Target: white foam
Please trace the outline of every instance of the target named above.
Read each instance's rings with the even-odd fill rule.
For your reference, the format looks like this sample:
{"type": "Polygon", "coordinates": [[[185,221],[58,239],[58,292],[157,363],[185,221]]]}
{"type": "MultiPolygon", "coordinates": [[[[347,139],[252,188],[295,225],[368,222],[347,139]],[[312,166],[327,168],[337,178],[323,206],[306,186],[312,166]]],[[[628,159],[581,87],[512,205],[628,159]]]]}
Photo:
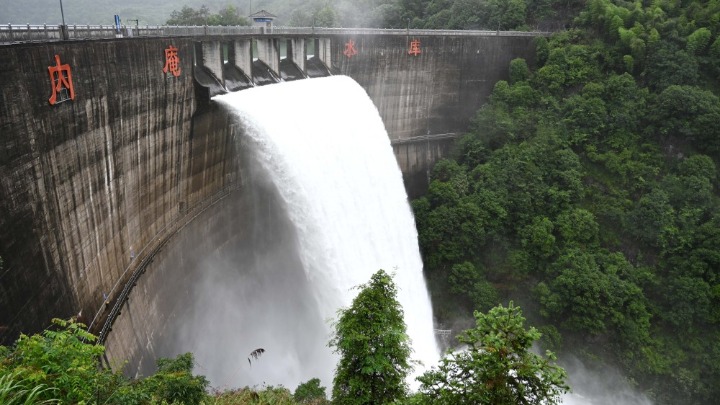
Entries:
{"type": "MultiPolygon", "coordinates": [[[[254,159],[276,187],[297,232],[298,253],[317,308],[324,319],[335,318],[338,308],[349,306],[357,291],[353,287],[366,282],[380,268],[393,272],[413,349],[413,358],[425,364],[417,369],[415,375],[437,363],[439,352],[434,338],[431,306],[423,275],[414,221],[389,139],[377,110],[363,89],[349,77],[334,76],[275,84],[220,96],[213,98],[234,114],[244,133],[243,146],[252,148],[254,159]]],[[[330,387],[335,360],[326,341],[317,342],[320,355],[313,356],[317,364],[304,364],[299,370],[306,368],[315,374],[297,377],[303,381],[318,376],[330,387]],[[317,376],[318,368],[327,372],[317,376]]],[[[283,384],[292,388],[295,381],[271,381],[261,379],[268,384],[283,384]]],[[[326,321],[326,336],[332,327],[326,321]]]]}

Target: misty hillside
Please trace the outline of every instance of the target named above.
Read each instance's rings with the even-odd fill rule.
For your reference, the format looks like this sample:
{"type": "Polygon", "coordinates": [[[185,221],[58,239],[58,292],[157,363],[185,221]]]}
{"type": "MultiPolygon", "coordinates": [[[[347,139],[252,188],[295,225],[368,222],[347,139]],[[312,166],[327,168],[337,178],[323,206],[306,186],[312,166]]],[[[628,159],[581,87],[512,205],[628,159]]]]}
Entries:
{"type": "MultiPolygon", "coordinates": [[[[63,7],[66,24],[113,24],[115,14],[119,14],[125,24],[138,18],[140,24],[164,24],[173,10],[179,10],[186,5],[197,9],[203,5],[208,6],[211,12],[216,12],[228,5],[233,6],[240,10],[240,14],[246,16],[250,14],[251,6],[254,12],[264,9],[278,16],[277,25],[287,25],[294,11],[301,15],[311,15],[330,3],[318,0],[312,1],[290,0],[240,0],[236,1],[218,0],[176,0],[161,2],[150,2],[142,0],[126,0],[122,2],[107,0],[63,0],[63,7]]],[[[56,0],[0,0],[0,23],[26,24],[61,24],[60,2],[56,0]]],[[[363,22],[361,10],[371,10],[380,2],[356,1],[341,0],[332,2],[332,7],[340,14],[350,16],[346,19],[347,24],[363,22]]]]}
{"type": "MultiPolygon", "coordinates": [[[[245,14],[250,8],[250,0],[242,0],[234,2],[223,0],[178,0],[159,2],[150,2],[142,0],[125,0],[121,2],[106,0],[63,0],[63,7],[66,24],[113,24],[115,14],[119,14],[125,22],[130,19],[138,19],[140,24],[162,24],[168,19],[172,11],[181,9],[185,5],[196,8],[204,4],[208,6],[212,11],[216,11],[231,3],[245,14]]],[[[0,23],[60,24],[61,20],[60,4],[58,0],[0,0],[0,23]]],[[[264,3],[269,2],[254,1],[252,6],[265,7],[264,3]]]]}

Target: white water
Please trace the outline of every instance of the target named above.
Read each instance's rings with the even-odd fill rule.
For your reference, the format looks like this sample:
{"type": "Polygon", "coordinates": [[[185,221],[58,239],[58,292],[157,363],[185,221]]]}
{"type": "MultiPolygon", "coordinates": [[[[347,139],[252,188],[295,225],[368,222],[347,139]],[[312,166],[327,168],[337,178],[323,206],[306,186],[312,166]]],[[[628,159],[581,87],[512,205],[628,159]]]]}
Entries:
{"type": "MultiPolygon", "coordinates": [[[[295,237],[283,247],[295,251],[304,279],[267,293],[289,301],[283,309],[267,309],[274,301],[246,309],[250,312],[256,311],[271,312],[251,319],[246,315],[237,315],[233,323],[253,327],[237,328],[231,340],[240,341],[255,335],[256,342],[236,343],[227,339],[217,344],[230,345],[241,354],[263,346],[267,353],[254,363],[252,372],[244,372],[231,381],[217,374],[228,374],[228,370],[216,371],[212,370],[212,347],[194,348],[202,369],[216,385],[282,384],[292,389],[299,383],[318,376],[330,388],[336,359],[326,345],[332,329],[331,322],[339,308],[349,306],[357,291],[353,287],[368,281],[373,273],[381,268],[393,273],[413,349],[413,359],[423,362],[415,374],[437,363],[439,353],[434,337],[431,307],[423,276],[414,222],[387,133],[375,107],[363,89],[349,77],[336,76],[276,84],[215,97],[216,101],[232,112],[242,130],[241,148],[251,150],[254,176],[265,177],[279,196],[279,204],[286,214],[295,237]],[[296,302],[303,297],[287,298],[294,285],[307,290],[312,304],[296,302]],[[272,330],[276,325],[297,322],[294,332],[287,329],[272,330]],[[313,319],[319,315],[322,322],[298,322],[297,319],[313,319]],[[314,334],[298,329],[319,328],[314,334]]],[[[247,285],[232,284],[224,278],[209,287],[218,296],[249,293],[247,285]]],[[[263,271],[276,273],[257,285],[282,284],[286,276],[274,267],[263,271]]],[[[285,252],[266,252],[268,260],[285,252]]],[[[298,274],[287,274],[289,281],[298,274]]]]}
{"type": "Polygon", "coordinates": [[[568,383],[573,391],[563,396],[562,400],[564,405],[603,405],[607,404],[620,405],[650,405],[654,404],[646,396],[632,387],[627,379],[616,369],[603,365],[599,365],[589,368],[582,362],[573,356],[566,356],[562,360],[560,365],[568,372],[568,383]]]}

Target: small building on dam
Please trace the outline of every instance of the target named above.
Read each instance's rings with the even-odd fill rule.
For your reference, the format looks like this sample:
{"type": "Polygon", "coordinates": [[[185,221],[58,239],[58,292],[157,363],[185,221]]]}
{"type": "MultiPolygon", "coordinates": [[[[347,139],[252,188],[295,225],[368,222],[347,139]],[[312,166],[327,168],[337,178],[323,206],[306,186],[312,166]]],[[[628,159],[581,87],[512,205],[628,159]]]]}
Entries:
{"type": "MultiPolygon", "coordinates": [[[[164,325],[186,304],[184,287],[202,276],[196,272],[177,270],[249,236],[241,221],[232,221],[243,208],[245,180],[242,151],[237,150],[237,128],[211,99],[215,95],[283,81],[302,80],[337,74],[350,76],[365,89],[383,119],[409,194],[414,197],[426,188],[430,165],[448,153],[454,139],[465,131],[474,114],[488,98],[497,80],[507,79],[510,60],[518,58],[534,61],[536,33],[499,32],[239,27],[150,27],[137,30],[131,38],[115,38],[113,27],[74,26],[62,31],[53,26],[0,26],[0,258],[0,344],[8,344],[22,332],[31,333],[44,329],[52,318],[76,316],[105,342],[111,359],[126,359],[139,366],[152,362],[168,332],[164,325]]],[[[323,111],[318,111],[310,120],[323,120],[323,111]]],[[[347,125],[352,125],[352,111],[347,111],[347,125]]]]}

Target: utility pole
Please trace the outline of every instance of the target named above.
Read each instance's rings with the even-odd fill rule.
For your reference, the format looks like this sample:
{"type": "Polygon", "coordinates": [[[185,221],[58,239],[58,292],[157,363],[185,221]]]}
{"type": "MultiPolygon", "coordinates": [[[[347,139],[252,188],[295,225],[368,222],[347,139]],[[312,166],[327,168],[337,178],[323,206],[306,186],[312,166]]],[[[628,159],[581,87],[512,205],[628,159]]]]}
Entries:
{"type": "Polygon", "coordinates": [[[67,26],[65,25],[64,12],[62,2],[62,0],[60,0],[60,5],[62,21],[61,32],[63,41],[64,40],[68,40],[69,38],[67,30],[67,26]]]}
{"type": "Polygon", "coordinates": [[[62,0],[60,0],[60,5],[62,21],[62,25],[65,26],[64,12],[63,7],[62,0]]]}

